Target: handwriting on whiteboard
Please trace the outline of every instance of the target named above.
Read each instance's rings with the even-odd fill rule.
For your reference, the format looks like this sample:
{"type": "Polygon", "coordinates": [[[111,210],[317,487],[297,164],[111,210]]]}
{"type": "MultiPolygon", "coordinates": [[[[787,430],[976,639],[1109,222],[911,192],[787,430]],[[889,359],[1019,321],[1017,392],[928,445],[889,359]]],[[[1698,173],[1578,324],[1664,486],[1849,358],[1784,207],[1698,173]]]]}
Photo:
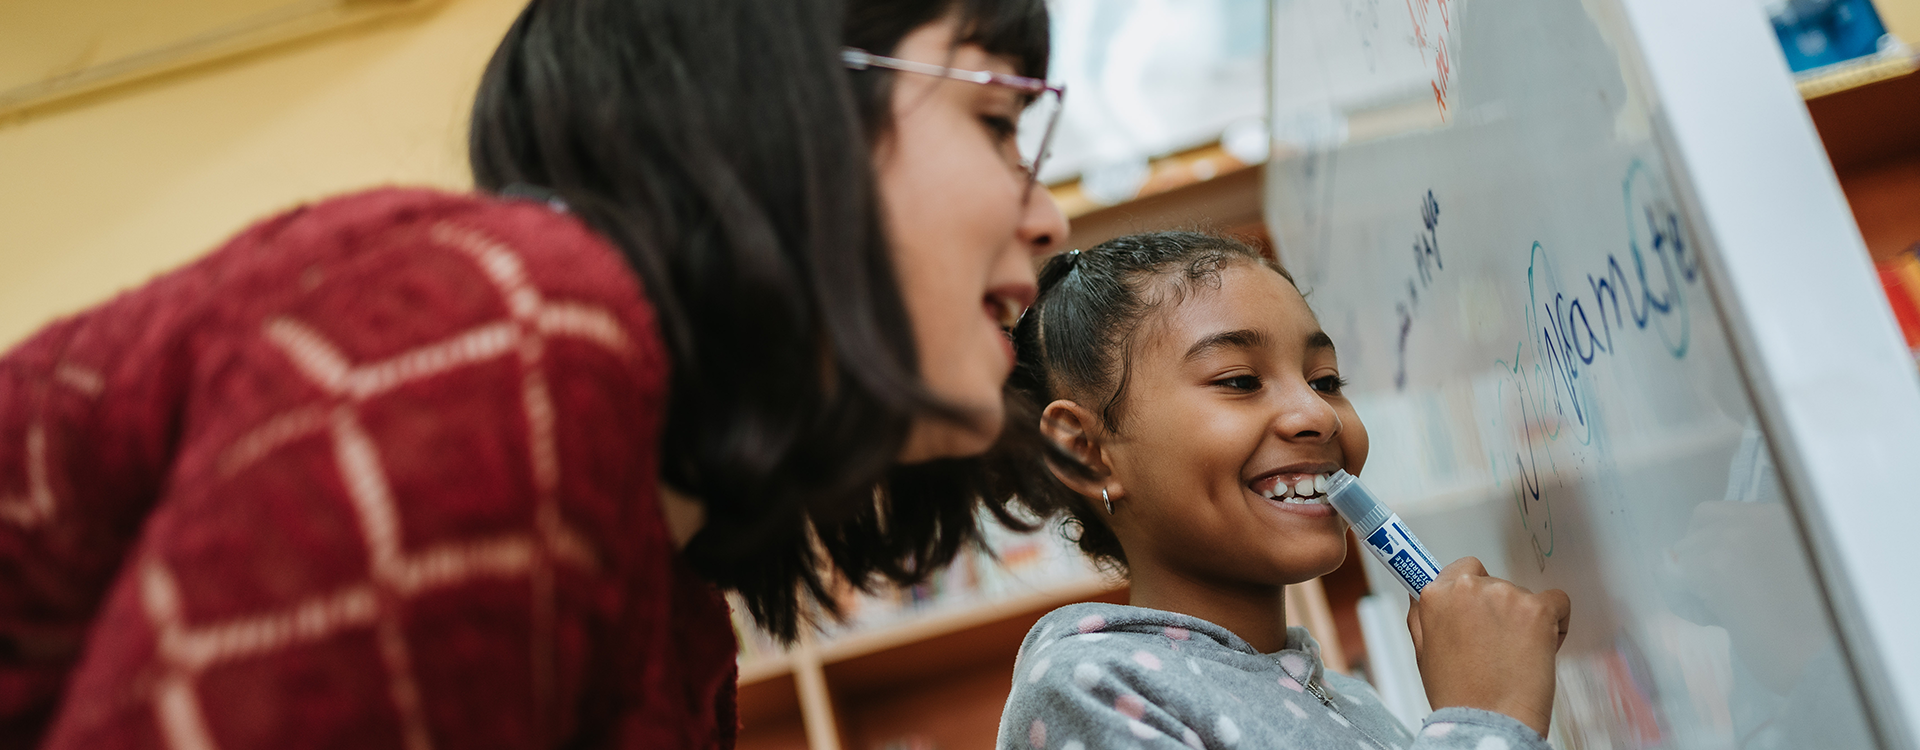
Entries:
{"type": "Polygon", "coordinates": [[[1405,0],[1413,28],[1412,43],[1419,52],[1431,77],[1431,83],[1435,101],[1443,120],[1447,117],[1452,90],[1453,76],[1452,8],[1449,0],[1405,0]]]}
{"type": "MultiPolygon", "coordinates": [[[[1582,396],[1591,389],[1583,368],[1615,350],[1615,332],[1631,322],[1637,330],[1654,329],[1673,358],[1684,358],[1689,343],[1690,319],[1682,286],[1699,282],[1698,258],[1684,236],[1676,208],[1655,185],[1642,163],[1634,162],[1622,184],[1628,224],[1627,264],[1612,252],[1585,277],[1586,287],[1563,292],[1547,272],[1536,281],[1536,266],[1529,265],[1529,325],[1555,379],[1555,392],[1571,412],[1584,444],[1590,442],[1590,424],[1587,411],[1591,399],[1582,396]]],[[[1532,255],[1534,263],[1546,263],[1546,253],[1536,241],[1532,255]]]]}
{"type": "Polygon", "coordinates": [[[1342,0],[1342,15],[1357,35],[1360,48],[1370,73],[1378,69],[1377,49],[1375,45],[1375,37],[1379,35],[1381,29],[1380,12],[1379,7],[1381,0],[1342,0]]]}
{"type": "Polygon", "coordinates": [[[1414,273],[1407,281],[1406,295],[1395,304],[1399,324],[1395,388],[1403,391],[1406,385],[1408,340],[1412,330],[1413,316],[1419,304],[1421,291],[1432,285],[1435,273],[1444,269],[1437,242],[1437,231],[1440,209],[1433,192],[1428,189],[1421,203],[1422,229],[1413,239],[1414,273]]]}
{"type": "Polygon", "coordinates": [[[1584,272],[1584,282],[1564,290],[1547,246],[1537,241],[1529,248],[1527,274],[1529,304],[1525,315],[1530,337],[1516,344],[1513,359],[1497,361],[1505,378],[1498,391],[1502,411],[1515,426],[1511,437],[1519,444],[1507,454],[1492,457],[1497,474],[1511,480],[1514,498],[1542,569],[1555,547],[1550,496],[1542,486],[1542,462],[1554,465],[1552,446],[1568,434],[1584,446],[1592,444],[1593,409],[1600,402],[1589,367],[1627,346],[1628,334],[1656,334],[1666,355],[1679,360],[1688,354],[1691,318],[1686,299],[1687,288],[1700,284],[1700,261],[1687,236],[1677,209],[1643,163],[1632,163],[1622,184],[1628,230],[1626,248],[1595,260],[1584,272]]]}

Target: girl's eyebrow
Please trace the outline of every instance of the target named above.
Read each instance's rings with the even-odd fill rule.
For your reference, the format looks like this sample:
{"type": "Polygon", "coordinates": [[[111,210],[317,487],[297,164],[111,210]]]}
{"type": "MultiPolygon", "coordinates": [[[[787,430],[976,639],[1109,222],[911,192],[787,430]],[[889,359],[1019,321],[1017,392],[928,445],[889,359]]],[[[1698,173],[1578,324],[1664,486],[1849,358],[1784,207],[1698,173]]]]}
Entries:
{"type": "Polygon", "coordinates": [[[1306,342],[1306,348],[1310,350],[1321,349],[1334,350],[1335,346],[1330,336],[1323,331],[1316,331],[1309,336],[1306,342]]]}
{"type": "MultiPolygon", "coordinates": [[[[1183,357],[1183,361],[1192,361],[1216,350],[1229,348],[1240,349],[1253,349],[1269,344],[1270,338],[1265,332],[1252,329],[1239,329],[1214,333],[1200,339],[1189,348],[1183,357]]],[[[1332,346],[1329,338],[1327,345],[1332,346]]],[[[1323,332],[1320,337],[1325,338],[1323,332]]]]}

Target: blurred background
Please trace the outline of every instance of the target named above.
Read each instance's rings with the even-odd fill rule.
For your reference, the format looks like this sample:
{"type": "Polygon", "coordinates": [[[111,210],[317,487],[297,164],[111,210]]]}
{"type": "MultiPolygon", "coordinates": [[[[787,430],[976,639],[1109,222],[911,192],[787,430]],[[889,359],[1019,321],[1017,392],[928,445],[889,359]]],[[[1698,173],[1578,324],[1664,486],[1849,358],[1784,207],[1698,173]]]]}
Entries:
{"type": "MultiPolygon", "coordinates": [[[[11,345],[58,315],[83,308],[205,252],[253,220],[297,203],[381,183],[470,188],[463,150],[467,107],[483,64],[524,0],[8,0],[0,5],[0,344],[11,345]]],[[[1270,91],[1283,91],[1295,113],[1316,82],[1269,82],[1273,50],[1274,19],[1310,12],[1373,25],[1400,3],[1377,0],[1052,0],[1055,79],[1069,88],[1045,182],[1074,223],[1070,247],[1085,247],[1120,234],[1177,227],[1224,231],[1269,246],[1261,215],[1261,169],[1273,149],[1368,135],[1343,110],[1270,128],[1270,91]]],[[[1088,567],[1055,528],[1029,537],[1005,533],[924,587],[847,600],[851,620],[781,650],[741,623],[741,748],[923,748],[990,747],[1020,638],[1039,614],[1074,600],[1125,601],[1120,583],[1088,567]]],[[[1754,11],[1770,18],[1911,345],[1920,347],[1920,77],[1909,41],[1920,42],[1920,0],[1756,0],[1754,11]]],[[[1367,640],[1355,607],[1371,588],[1357,560],[1289,593],[1289,618],[1315,631],[1333,667],[1371,678],[1367,640]]],[[[1381,49],[1382,61],[1408,50],[1381,49]]]]}

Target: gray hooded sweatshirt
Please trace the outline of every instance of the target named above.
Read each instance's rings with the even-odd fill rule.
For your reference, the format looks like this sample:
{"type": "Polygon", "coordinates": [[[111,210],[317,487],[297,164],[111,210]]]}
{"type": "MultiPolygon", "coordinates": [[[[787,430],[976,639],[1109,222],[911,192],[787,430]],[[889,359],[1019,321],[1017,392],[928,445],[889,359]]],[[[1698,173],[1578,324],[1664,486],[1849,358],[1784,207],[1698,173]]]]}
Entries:
{"type": "Polygon", "coordinates": [[[1286,649],[1266,655],[1222,627],[1187,615],[1129,606],[1085,602],[1061,608],[1044,616],[1026,636],[1016,662],[1012,690],[1001,721],[997,746],[1002,750],[1043,750],[1297,748],[1352,750],[1550,750],[1540,735],[1514,718],[1477,709],[1447,708],[1432,713],[1417,737],[1391,714],[1366,682],[1323,670],[1318,646],[1302,628],[1289,628],[1286,649]]]}

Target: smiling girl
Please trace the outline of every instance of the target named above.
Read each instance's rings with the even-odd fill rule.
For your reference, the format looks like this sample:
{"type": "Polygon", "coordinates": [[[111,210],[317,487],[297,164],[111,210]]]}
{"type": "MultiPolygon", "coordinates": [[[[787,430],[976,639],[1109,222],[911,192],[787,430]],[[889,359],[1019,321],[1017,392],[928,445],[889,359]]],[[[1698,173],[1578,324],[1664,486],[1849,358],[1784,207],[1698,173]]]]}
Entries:
{"type": "Polygon", "coordinates": [[[1346,556],[1346,525],[1324,501],[1325,480],[1337,469],[1359,474],[1369,452],[1366,429],[1343,393],[1335,347],[1287,273],[1239,242],[1200,234],[1171,232],[1123,238],[1052,258],[1040,274],[1040,298],[1014,331],[1018,358],[1012,388],[1035,410],[1052,445],[1044,458],[1016,466],[1019,501],[1040,516],[1067,516],[1083,551],[1131,580],[1130,605],[1075,604],[1042,617],[1023,643],[1000,731],[1001,748],[1168,747],[1542,748],[1554,691],[1554,655],[1564,634],[1569,604],[1559,590],[1536,594],[1487,575],[1472,557],[1451,564],[1414,605],[1408,617],[1430,703],[1438,708],[1417,738],[1393,717],[1364,682],[1323,670],[1317,646],[1301,628],[1285,628],[1283,588],[1333,571],[1346,556]]]}

